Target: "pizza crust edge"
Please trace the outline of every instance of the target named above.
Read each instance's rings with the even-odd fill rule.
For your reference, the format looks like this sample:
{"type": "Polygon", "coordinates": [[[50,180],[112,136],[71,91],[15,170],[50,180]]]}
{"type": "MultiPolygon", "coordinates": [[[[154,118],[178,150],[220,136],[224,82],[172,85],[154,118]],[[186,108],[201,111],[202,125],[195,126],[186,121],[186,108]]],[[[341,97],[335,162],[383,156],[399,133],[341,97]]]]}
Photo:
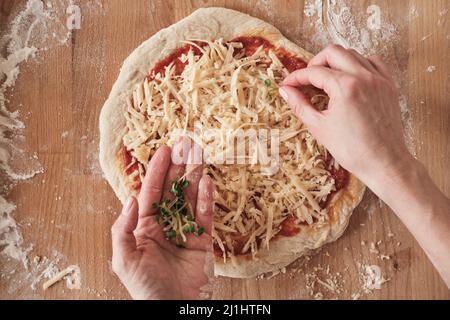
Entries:
{"type": "MultiPolygon", "coordinates": [[[[122,145],[122,139],[126,132],[126,122],[123,115],[127,105],[126,101],[133,91],[136,85],[140,83],[155,64],[179,47],[180,40],[195,39],[213,39],[221,37],[228,41],[240,36],[260,36],[265,38],[277,47],[282,48],[307,62],[314,56],[284,37],[278,29],[266,22],[243,13],[229,9],[212,7],[199,9],[184,19],[160,31],[136,48],[125,61],[110,94],[101,111],[99,124],[100,128],[100,151],[99,160],[105,177],[122,203],[130,196],[134,195],[124,174],[124,164],[119,152],[122,145]]],[[[258,255],[259,260],[253,260],[248,256],[236,256],[236,265],[229,261],[225,264],[222,259],[216,257],[215,266],[215,274],[229,277],[244,278],[253,277],[263,273],[275,271],[288,265],[300,257],[319,247],[340,237],[346,228],[353,209],[360,203],[366,187],[351,174],[348,186],[335,195],[331,204],[329,216],[334,218],[331,223],[318,228],[312,228],[306,233],[301,232],[297,235],[292,237],[282,237],[274,239],[270,242],[270,249],[261,249],[258,255]]]]}

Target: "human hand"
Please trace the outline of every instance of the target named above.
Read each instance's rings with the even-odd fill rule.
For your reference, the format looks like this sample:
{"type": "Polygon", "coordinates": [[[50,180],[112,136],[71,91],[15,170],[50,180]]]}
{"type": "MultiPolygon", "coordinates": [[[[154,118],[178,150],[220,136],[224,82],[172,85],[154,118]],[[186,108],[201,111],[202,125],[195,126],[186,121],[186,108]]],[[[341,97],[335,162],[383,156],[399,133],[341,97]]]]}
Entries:
{"type": "Polygon", "coordinates": [[[279,93],[285,98],[295,114],[304,123],[315,138],[327,148],[340,165],[354,174],[367,184],[380,170],[389,170],[394,173],[401,169],[405,162],[410,162],[412,158],[405,145],[402,128],[397,89],[388,69],[379,56],[373,56],[366,59],[354,50],[347,50],[340,46],[331,45],[314,57],[309,63],[307,68],[295,71],[285,79],[279,93]],[[316,110],[297,87],[312,85],[325,91],[330,97],[328,109],[321,112],[316,110]]]}
{"type": "Polygon", "coordinates": [[[201,288],[208,283],[208,277],[206,273],[206,261],[208,252],[212,250],[211,230],[214,205],[213,198],[213,182],[208,176],[202,176],[203,170],[202,166],[192,159],[201,159],[199,148],[194,147],[189,150],[190,141],[183,139],[172,148],[164,146],[157,150],[150,162],[142,186],[138,200],[133,197],[129,199],[120,216],[112,227],[112,245],[113,249],[112,268],[134,299],[199,299],[201,288]],[[185,175],[189,184],[184,194],[187,200],[195,210],[195,219],[198,225],[204,228],[205,232],[199,236],[191,234],[187,236],[187,241],[181,249],[167,239],[161,227],[155,218],[158,210],[152,205],[172,197],[170,190],[173,181],[185,175]],[[184,159],[182,164],[176,164],[171,161],[175,155],[184,159]]]}

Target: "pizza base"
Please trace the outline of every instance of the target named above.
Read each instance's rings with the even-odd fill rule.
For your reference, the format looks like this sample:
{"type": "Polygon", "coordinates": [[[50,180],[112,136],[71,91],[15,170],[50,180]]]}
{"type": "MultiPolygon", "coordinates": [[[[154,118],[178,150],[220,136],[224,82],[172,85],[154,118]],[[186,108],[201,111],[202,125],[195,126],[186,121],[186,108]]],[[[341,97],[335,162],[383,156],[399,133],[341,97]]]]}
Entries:
{"type": "MultiPolygon", "coordinates": [[[[265,38],[276,47],[280,47],[307,62],[311,59],[312,55],[284,37],[277,28],[261,20],[233,10],[213,7],[199,9],[186,18],[171,26],[160,31],[139,46],[125,61],[122,67],[118,78],[100,114],[100,152],[99,159],[105,177],[123,204],[129,196],[134,195],[124,174],[122,159],[118,156],[122,143],[122,139],[126,132],[126,121],[123,115],[127,105],[127,99],[131,96],[135,86],[141,82],[154,65],[180,46],[180,41],[191,39],[213,39],[222,38],[226,41],[242,36],[259,36],[265,38]]],[[[348,186],[335,195],[329,209],[330,223],[322,226],[317,226],[310,228],[302,227],[300,233],[292,237],[279,237],[271,240],[269,249],[261,248],[255,261],[248,255],[235,257],[233,264],[228,260],[225,264],[221,258],[216,258],[215,265],[215,274],[224,276],[240,278],[253,277],[263,273],[275,271],[288,265],[300,257],[319,247],[340,237],[348,224],[353,209],[360,203],[366,187],[350,174],[348,186]]]]}

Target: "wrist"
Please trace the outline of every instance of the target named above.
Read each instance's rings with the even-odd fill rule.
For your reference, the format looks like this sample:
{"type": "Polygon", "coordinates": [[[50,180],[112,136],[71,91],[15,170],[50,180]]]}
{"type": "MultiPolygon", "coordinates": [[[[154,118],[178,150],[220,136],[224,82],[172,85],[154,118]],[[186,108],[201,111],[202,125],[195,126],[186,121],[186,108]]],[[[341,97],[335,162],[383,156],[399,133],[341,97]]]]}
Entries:
{"type": "Polygon", "coordinates": [[[412,172],[420,171],[422,165],[405,149],[403,150],[399,150],[395,153],[389,153],[389,155],[376,154],[369,157],[365,164],[364,168],[353,173],[370,188],[377,188],[379,187],[384,188],[386,183],[390,182],[390,183],[403,180],[410,176],[412,172]]]}
{"type": "Polygon", "coordinates": [[[412,157],[409,153],[406,153],[394,160],[389,162],[378,162],[378,165],[372,166],[372,170],[359,175],[358,178],[370,188],[381,199],[389,205],[390,199],[397,196],[395,191],[405,192],[410,189],[413,188],[417,189],[420,184],[423,173],[426,172],[422,164],[412,157]]]}
{"type": "Polygon", "coordinates": [[[418,219],[423,223],[432,218],[434,210],[434,201],[433,196],[439,193],[428,174],[424,166],[411,156],[401,160],[394,166],[379,169],[378,174],[372,175],[364,183],[384,202],[397,214],[402,221],[408,225],[405,220],[406,219],[412,222],[418,219]]]}

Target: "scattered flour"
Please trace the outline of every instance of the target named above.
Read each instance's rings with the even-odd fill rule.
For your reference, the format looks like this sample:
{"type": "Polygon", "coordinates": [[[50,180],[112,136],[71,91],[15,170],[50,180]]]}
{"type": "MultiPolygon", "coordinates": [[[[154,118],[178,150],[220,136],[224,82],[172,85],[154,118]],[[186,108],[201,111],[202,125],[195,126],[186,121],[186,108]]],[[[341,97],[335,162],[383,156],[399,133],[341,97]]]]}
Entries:
{"type": "Polygon", "coordinates": [[[382,275],[380,267],[376,265],[360,265],[361,270],[360,277],[361,275],[362,288],[363,292],[367,294],[371,293],[374,290],[380,290],[382,285],[391,279],[387,279],[382,275]]]}
{"type": "MultiPolygon", "coordinates": [[[[71,36],[71,31],[65,27],[65,22],[59,18],[58,14],[65,14],[65,10],[72,1],[60,0],[45,3],[40,0],[28,0],[23,8],[11,22],[7,28],[0,33],[0,183],[1,187],[0,192],[0,250],[2,263],[0,263],[0,278],[7,279],[21,274],[21,278],[10,282],[15,284],[15,288],[22,286],[24,279],[30,282],[32,287],[55,269],[58,259],[51,261],[46,258],[40,264],[30,263],[28,256],[33,249],[33,245],[25,246],[23,237],[13,216],[16,205],[7,201],[5,197],[14,185],[22,181],[30,179],[44,171],[35,153],[31,156],[27,155],[27,147],[24,138],[25,125],[21,120],[21,115],[19,111],[10,111],[13,107],[17,108],[21,106],[8,106],[9,102],[7,95],[11,94],[20,73],[20,68],[24,63],[32,61],[39,62],[39,53],[61,45],[66,45],[71,36]],[[20,261],[24,267],[24,271],[18,270],[13,261],[20,261]],[[36,274],[45,265],[45,273],[36,274]]],[[[70,286],[77,286],[77,281],[74,277],[70,282],[70,286]]],[[[9,286],[8,292],[14,291],[14,286],[9,286]]]]}
{"type": "Polygon", "coordinates": [[[326,46],[331,43],[339,44],[345,47],[352,48],[363,54],[381,54],[380,50],[386,42],[390,42],[397,36],[396,31],[394,26],[386,21],[381,21],[381,29],[369,29],[363,15],[356,15],[352,13],[350,9],[343,1],[327,0],[310,0],[306,2],[304,13],[310,24],[314,29],[314,34],[312,39],[313,51],[317,52],[326,46]]]}
{"type": "Polygon", "coordinates": [[[415,4],[413,3],[410,8],[409,13],[409,21],[411,21],[418,18],[419,17],[419,13],[418,12],[415,4]]]}
{"type": "MultiPolygon", "coordinates": [[[[27,275],[31,280],[31,288],[34,292],[39,289],[39,285],[43,283],[45,279],[46,280],[52,279],[56,276],[61,272],[58,266],[64,259],[64,256],[60,253],[56,251],[53,251],[51,260],[47,257],[40,257],[36,256],[31,263],[33,267],[31,272],[27,275]]],[[[66,276],[64,276],[62,280],[65,280],[67,289],[80,289],[81,285],[81,274],[80,269],[77,265],[72,265],[64,269],[69,271],[66,276]]]]}
{"type": "MultiPolygon", "coordinates": [[[[13,88],[20,72],[20,65],[29,59],[35,57],[38,49],[30,43],[31,36],[35,28],[44,20],[48,18],[47,12],[43,8],[41,1],[29,1],[25,9],[13,20],[9,33],[1,38],[1,49],[6,51],[6,57],[0,57],[0,173],[2,173],[2,182],[10,184],[17,181],[30,179],[40,172],[42,172],[42,168],[26,173],[19,173],[11,168],[10,163],[13,156],[13,151],[18,149],[15,144],[15,137],[18,133],[17,131],[24,129],[24,124],[19,118],[19,111],[12,112],[8,110],[7,105],[8,100],[5,95],[8,89],[13,88]]],[[[12,214],[15,209],[15,205],[8,202],[0,195],[0,238],[1,252],[11,258],[22,261],[25,267],[28,268],[27,254],[28,250],[22,248],[23,239],[13,218],[12,214]]]]}
{"type": "Polygon", "coordinates": [[[430,66],[428,66],[426,71],[429,73],[433,73],[436,69],[436,66],[432,65],[430,66]]]}

